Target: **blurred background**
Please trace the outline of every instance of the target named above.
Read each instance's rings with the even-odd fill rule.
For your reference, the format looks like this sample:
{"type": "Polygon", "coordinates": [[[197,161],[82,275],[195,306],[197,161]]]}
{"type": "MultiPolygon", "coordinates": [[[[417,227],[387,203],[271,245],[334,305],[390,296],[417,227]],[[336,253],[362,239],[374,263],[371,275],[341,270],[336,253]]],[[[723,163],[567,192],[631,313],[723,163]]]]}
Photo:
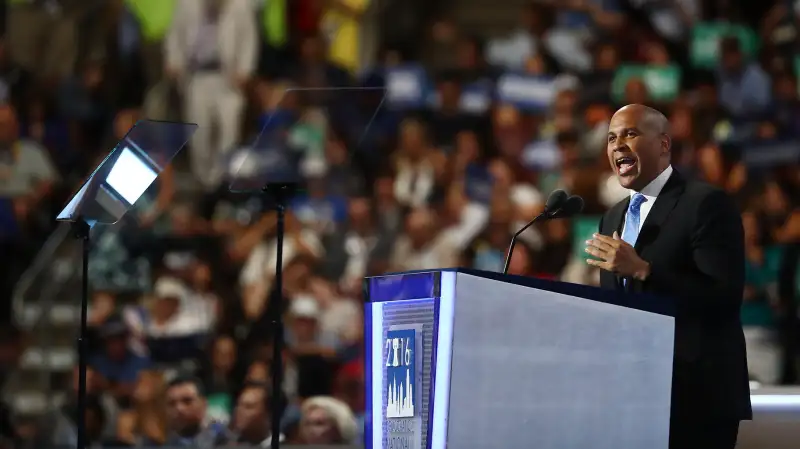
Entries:
{"type": "Polygon", "coordinates": [[[40,447],[75,444],[75,339],[79,320],[80,252],[67,227],[57,227],[53,218],[93,168],[138,119],[183,120],[201,125],[187,147],[120,223],[92,230],[88,433],[95,447],[174,445],[260,444],[271,439],[269,397],[280,394],[285,419],[279,434],[288,442],[342,444],[358,441],[363,430],[364,391],[361,278],[393,271],[459,266],[500,271],[510,234],[540,211],[548,193],[558,187],[583,196],[587,203],[583,217],[547,222],[523,234],[511,264],[511,273],[596,285],[599,275],[583,263],[582,241],[596,229],[602,211],[627,195],[612,176],[605,153],[606,125],[615,108],[628,103],[647,103],[666,113],[674,132],[673,164],[683,173],[716,184],[738,199],[746,232],[747,275],[743,314],[752,387],[798,384],[800,253],[800,107],[798,96],[800,2],[705,0],[23,0],[3,0],[0,51],[0,319],[1,446],[40,447]],[[307,190],[292,200],[284,249],[284,291],[274,290],[276,216],[263,196],[229,193],[232,172],[245,165],[260,173],[291,173],[304,179],[307,190]],[[269,390],[272,320],[279,313],[286,321],[285,382],[279,393],[269,390]],[[283,296],[284,310],[273,307],[277,295],[283,296]]]}

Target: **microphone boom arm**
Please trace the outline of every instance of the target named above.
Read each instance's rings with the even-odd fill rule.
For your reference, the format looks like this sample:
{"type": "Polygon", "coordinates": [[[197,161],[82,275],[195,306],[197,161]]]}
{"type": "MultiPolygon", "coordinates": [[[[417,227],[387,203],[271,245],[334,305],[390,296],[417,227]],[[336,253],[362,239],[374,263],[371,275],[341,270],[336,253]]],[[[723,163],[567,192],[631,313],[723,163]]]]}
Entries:
{"type": "Polygon", "coordinates": [[[503,275],[508,274],[508,271],[513,252],[518,236],[543,217],[546,217],[551,214],[546,210],[539,214],[532,220],[520,229],[512,236],[506,257],[503,270],[503,275]]]}
{"type": "Polygon", "coordinates": [[[567,198],[563,191],[557,190],[550,197],[544,210],[533,219],[515,233],[512,237],[508,250],[503,269],[503,275],[508,274],[510,263],[518,236],[535,223],[541,219],[547,220],[552,219],[566,218],[581,212],[584,206],[584,201],[580,196],[574,195],[567,198]]]}

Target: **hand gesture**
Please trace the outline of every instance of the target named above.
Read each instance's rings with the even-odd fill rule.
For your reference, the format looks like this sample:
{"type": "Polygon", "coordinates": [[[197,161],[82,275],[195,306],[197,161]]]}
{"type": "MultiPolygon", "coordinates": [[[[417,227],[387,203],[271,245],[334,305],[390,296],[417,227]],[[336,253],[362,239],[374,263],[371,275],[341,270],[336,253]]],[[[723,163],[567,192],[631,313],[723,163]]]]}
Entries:
{"type": "Polygon", "coordinates": [[[644,280],[649,273],[649,264],[638,256],[633,246],[622,240],[616,231],[613,236],[611,237],[595,233],[592,239],[588,240],[585,251],[589,254],[601,260],[587,259],[588,264],[624,277],[633,277],[640,280],[644,280]]]}

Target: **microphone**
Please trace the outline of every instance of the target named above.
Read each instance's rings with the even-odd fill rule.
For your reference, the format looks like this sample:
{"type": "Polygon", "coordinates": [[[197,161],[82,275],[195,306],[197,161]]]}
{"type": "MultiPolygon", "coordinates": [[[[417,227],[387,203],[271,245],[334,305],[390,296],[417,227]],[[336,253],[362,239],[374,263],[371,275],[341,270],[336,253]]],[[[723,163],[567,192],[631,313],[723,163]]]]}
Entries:
{"type": "Polygon", "coordinates": [[[560,209],[568,199],[568,194],[564,190],[558,189],[550,194],[546,202],[544,210],[540,215],[549,213],[554,212],[560,209]]]}
{"type": "Polygon", "coordinates": [[[570,195],[560,209],[553,213],[549,218],[554,219],[567,218],[571,216],[579,213],[583,210],[584,206],[584,202],[583,198],[577,195],[570,195]]]}
{"type": "Polygon", "coordinates": [[[578,207],[578,211],[583,208],[583,199],[577,196],[570,197],[564,190],[559,189],[552,192],[549,196],[547,200],[543,211],[515,233],[512,237],[504,265],[503,274],[507,274],[515,245],[519,235],[540,219],[547,219],[554,218],[555,214],[563,210],[569,201],[573,198],[578,199],[572,201],[570,208],[573,210],[578,207]]]}

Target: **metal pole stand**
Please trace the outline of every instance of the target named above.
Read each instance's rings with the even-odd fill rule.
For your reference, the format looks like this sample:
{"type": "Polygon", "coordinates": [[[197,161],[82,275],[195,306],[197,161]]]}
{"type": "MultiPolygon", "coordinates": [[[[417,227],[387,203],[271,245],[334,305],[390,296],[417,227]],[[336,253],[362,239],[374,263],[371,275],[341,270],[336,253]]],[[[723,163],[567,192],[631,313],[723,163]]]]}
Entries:
{"type": "Polygon", "coordinates": [[[77,341],[78,349],[78,401],[75,421],[77,429],[77,449],[85,449],[88,444],[86,429],[86,419],[87,397],[86,377],[88,357],[88,344],[87,340],[88,326],[89,286],[88,277],[90,238],[91,224],[82,218],[78,219],[70,224],[75,238],[81,240],[82,250],[82,269],[80,315],[80,327],[77,341]]]}
{"type": "Polygon", "coordinates": [[[275,290],[278,294],[270,300],[274,300],[274,314],[272,318],[273,330],[273,358],[271,366],[272,392],[271,405],[272,426],[271,449],[280,449],[280,432],[282,413],[282,398],[283,364],[282,356],[284,344],[283,312],[283,271],[282,267],[283,261],[283,245],[285,234],[285,217],[288,201],[298,190],[298,183],[269,183],[261,189],[265,194],[274,199],[277,212],[277,228],[276,232],[277,248],[275,276],[275,290]]]}

